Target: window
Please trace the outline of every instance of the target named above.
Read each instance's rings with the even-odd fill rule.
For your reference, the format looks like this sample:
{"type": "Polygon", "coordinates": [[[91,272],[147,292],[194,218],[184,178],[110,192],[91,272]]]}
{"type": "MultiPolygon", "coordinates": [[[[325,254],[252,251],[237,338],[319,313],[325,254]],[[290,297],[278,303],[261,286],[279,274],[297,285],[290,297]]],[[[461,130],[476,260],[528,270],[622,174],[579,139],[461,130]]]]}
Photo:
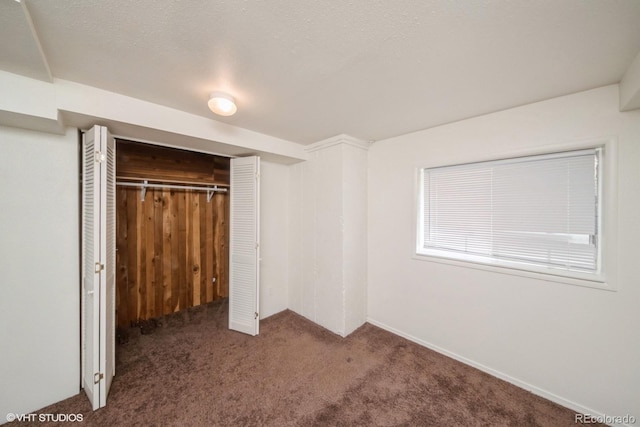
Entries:
{"type": "Polygon", "coordinates": [[[590,149],[424,169],[420,169],[420,183],[417,255],[426,255],[590,280],[596,280],[600,273],[601,187],[601,148],[590,149]]]}

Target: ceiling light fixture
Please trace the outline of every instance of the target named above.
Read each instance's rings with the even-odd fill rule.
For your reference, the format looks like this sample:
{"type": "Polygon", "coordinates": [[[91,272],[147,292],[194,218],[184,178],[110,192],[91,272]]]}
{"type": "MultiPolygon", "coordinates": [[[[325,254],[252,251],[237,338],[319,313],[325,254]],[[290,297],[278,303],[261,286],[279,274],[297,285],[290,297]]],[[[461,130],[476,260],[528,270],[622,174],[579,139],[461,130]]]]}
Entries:
{"type": "Polygon", "coordinates": [[[210,110],[216,114],[223,116],[230,116],[236,113],[237,109],[234,98],[227,94],[220,92],[213,92],[210,96],[208,103],[210,110]]]}

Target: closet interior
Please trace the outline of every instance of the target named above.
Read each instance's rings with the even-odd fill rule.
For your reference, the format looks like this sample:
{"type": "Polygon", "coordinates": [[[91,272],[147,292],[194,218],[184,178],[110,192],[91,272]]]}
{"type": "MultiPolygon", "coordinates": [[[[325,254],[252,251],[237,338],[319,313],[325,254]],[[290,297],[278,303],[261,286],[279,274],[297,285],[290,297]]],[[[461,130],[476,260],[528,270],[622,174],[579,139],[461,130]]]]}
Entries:
{"type": "Polygon", "coordinates": [[[227,297],[229,290],[229,207],[230,159],[225,157],[116,139],[116,326],[128,327],[144,321],[227,297]]]}

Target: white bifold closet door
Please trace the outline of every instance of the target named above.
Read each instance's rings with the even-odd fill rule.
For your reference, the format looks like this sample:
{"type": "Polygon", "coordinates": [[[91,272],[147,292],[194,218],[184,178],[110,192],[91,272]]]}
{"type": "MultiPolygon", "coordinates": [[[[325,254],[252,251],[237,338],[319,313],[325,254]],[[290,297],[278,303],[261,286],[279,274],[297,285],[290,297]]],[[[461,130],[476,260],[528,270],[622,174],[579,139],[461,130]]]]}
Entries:
{"type": "Polygon", "coordinates": [[[82,280],[82,384],[94,410],[106,406],[106,400],[115,371],[115,141],[104,126],[95,126],[83,135],[82,216],[82,249],[83,255],[82,280]]]}
{"type": "Polygon", "coordinates": [[[259,333],[259,249],[260,161],[258,156],[231,159],[230,194],[230,252],[229,295],[229,328],[238,331],[254,336],[259,333]]]}

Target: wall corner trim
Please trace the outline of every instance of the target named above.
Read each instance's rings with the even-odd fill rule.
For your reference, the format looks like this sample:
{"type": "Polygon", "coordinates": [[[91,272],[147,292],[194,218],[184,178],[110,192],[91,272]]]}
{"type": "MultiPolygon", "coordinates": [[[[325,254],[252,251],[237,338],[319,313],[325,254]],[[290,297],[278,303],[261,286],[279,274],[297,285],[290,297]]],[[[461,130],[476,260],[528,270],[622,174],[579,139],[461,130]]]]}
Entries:
{"type": "Polygon", "coordinates": [[[333,137],[323,140],[317,142],[307,146],[304,150],[308,152],[312,152],[324,149],[340,144],[344,144],[348,145],[365,150],[368,150],[371,145],[371,142],[356,138],[346,134],[340,134],[333,137]]]}
{"type": "Polygon", "coordinates": [[[640,108],[640,52],[639,52],[626,71],[619,84],[619,107],[620,111],[629,111],[640,108]]]}

